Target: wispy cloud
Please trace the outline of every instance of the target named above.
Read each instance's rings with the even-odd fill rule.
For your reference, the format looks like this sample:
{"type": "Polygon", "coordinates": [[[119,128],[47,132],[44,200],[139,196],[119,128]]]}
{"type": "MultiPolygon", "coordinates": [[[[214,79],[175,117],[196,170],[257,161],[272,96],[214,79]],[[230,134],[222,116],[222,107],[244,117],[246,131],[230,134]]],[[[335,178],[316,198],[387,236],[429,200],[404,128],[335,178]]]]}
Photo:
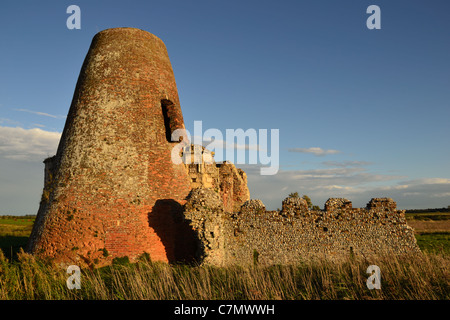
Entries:
{"type": "Polygon", "coordinates": [[[56,119],[60,118],[64,118],[66,116],[54,115],[47,113],[36,111],[31,110],[27,109],[12,109],[16,111],[29,113],[38,115],[43,116],[54,118],[56,119]]]}
{"type": "Polygon", "coordinates": [[[335,161],[323,161],[322,164],[329,167],[360,167],[367,166],[372,164],[371,162],[363,161],[345,161],[341,162],[335,161]]]}
{"type": "Polygon", "coordinates": [[[4,127],[0,126],[0,157],[8,159],[31,161],[42,161],[45,157],[55,154],[62,133],[45,131],[39,128],[29,129],[25,129],[18,127],[14,128],[10,127],[4,127]]]}
{"type": "Polygon", "coordinates": [[[4,124],[19,126],[23,124],[17,121],[6,118],[0,118],[0,125],[3,124],[4,124]]]}
{"type": "Polygon", "coordinates": [[[326,150],[319,147],[312,147],[308,148],[292,148],[288,149],[289,152],[308,153],[313,154],[316,156],[323,156],[333,154],[337,154],[342,152],[338,150],[336,150],[330,149],[326,150]]]}
{"type": "Polygon", "coordinates": [[[402,176],[370,172],[366,167],[345,167],[305,170],[280,170],[275,176],[260,176],[256,166],[243,166],[247,174],[252,197],[262,199],[268,208],[274,209],[280,207],[283,199],[291,192],[296,192],[309,195],[313,203],[322,207],[326,200],[333,197],[343,197],[352,201],[355,207],[364,207],[373,197],[391,197],[396,201],[399,208],[436,208],[450,205],[449,199],[450,193],[450,179],[442,178],[430,178],[412,179],[402,176]]]}
{"type": "Polygon", "coordinates": [[[32,126],[42,128],[46,127],[46,126],[41,124],[33,123],[32,126]]]}
{"type": "MultiPolygon", "coordinates": [[[[426,185],[441,184],[446,185],[450,185],[450,179],[444,178],[420,178],[422,179],[410,180],[409,183],[413,185],[421,184],[426,185]]],[[[450,189],[448,190],[449,192],[450,190],[450,189]]]]}
{"type": "Polygon", "coordinates": [[[318,169],[305,170],[285,171],[281,171],[282,179],[286,181],[294,181],[303,185],[314,187],[312,186],[324,187],[332,185],[349,186],[355,186],[375,182],[394,180],[404,178],[403,176],[399,176],[379,174],[369,172],[364,168],[352,167],[354,168],[340,168],[318,169]]]}

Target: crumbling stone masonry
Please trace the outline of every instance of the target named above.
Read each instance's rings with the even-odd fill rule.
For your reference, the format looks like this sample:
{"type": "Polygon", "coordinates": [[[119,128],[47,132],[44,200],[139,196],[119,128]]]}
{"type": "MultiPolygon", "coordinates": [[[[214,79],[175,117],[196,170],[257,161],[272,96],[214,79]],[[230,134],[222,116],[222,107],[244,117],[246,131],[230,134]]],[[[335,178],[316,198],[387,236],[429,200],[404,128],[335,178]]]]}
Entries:
{"type": "Polygon", "coordinates": [[[223,266],[231,264],[249,265],[254,263],[257,256],[257,263],[264,265],[277,264],[290,264],[298,262],[302,259],[319,258],[338,259],[356,255],[371,257],[384,254],[393,254],[420,253],[413,233],[413,229],[407,226],[404,211],[396,210],[396,204],[391,198],[377,198],[370,201],[366,208],[352,208],[351,202],[346,199],[329,199],[325,205],[326,210],[308,210],[306,203],[302,198],[285,198],[281,211],[267,211],[260,200],[250,200],[243,205],[239,213],[228,213],[224,211],[218,194],[210,190],[196,189],[191,192],[185,205],[185,217],[202,240],[200,249],[197,253],[199,259],[205,263],[223,266]]]}
{"type": "MultiPolygon", "coordinates": [[[[45,173],[43,193],[37,216],[27,247],[29,252],[38,256],[51,258],[58,262],[82,265],[102,265],[110,263],[113,258],[127,256],[133,261],[145,252],[154,261],[176,262],[181,261],[219,265],[259,263],[263,264],[290,263],[316,256],[338,257],[353,254],[371,255],[383,252],[398,254],[406,252],[419,252],[412,230],[406,224],[404,212],[396,210],[396,204],[390,199],[372,199],[365,209],[353,208],[351,202],[345,199],[328,199],[324,211],[310,211],[305,200],[298,198],[288,198],[283,201],[281,211],[266,211],[264,204],[259,200],[250,199],[246,174],[231,163],[215,163],[210,152],[201,147],[203,157],[211,157],[209,163],[175,164],[171,158],[173,147],[180,141],[171,141],[174,130],[185,128],[173,72],[164,43],[154,35],[135,28],[117,28],[100,31],[93,39],[80,73],[66,122],[56,155],[45,160],[45,173]]],[[[184,155],[191,156],[195,145],[184,155]]]]}
{"type": "Polygon", "coordinates": [[[191,188],[198,188],[200,187],[213,189],[219,192],[223,202],[225,210],[230,212],[239,211],[243,203],[250,199],[250,193],[247,184],[247,174],[242,170],[235,167],[232,163],[225,161],[222,163],[216,163],[214,160],[214,153],[199,145],[191,144],[183,156],[190,157],[190,161],[185,161],[186,165],[186,169],[191,182],[191,188]],[[202,157],[201,161],[195,161],[195,153],[198,157],[202,157]]]}

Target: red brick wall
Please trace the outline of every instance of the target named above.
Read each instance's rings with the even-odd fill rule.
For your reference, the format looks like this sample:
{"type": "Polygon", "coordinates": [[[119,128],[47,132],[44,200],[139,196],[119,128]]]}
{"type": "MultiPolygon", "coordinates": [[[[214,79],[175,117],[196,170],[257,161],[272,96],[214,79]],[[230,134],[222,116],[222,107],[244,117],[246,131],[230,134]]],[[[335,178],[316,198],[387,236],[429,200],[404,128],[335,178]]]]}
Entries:
{"type": "Polygon", "coordinates": [[[29,251],[38,255],[54,257],[58,260],[82,261],[90,263],[122,256],[133,258],[145,252],[149,253],[153,260],[169,261],[190,256],[194,246],[193,234],[186,228],[179,216],[181,207],[190,189],[189,180],[183,165],[174,165],[171,161],[171,150],[174,144],[167,141],[162,102],[170,101],[169,116],[172,130],[184,126],[174,75],[164,43],[157,37],[147,32],[131,28],[106,29],[95,36],[83,65],[55,159],[49,199],[41,203],[36,223],[29,241],[29,251]],[[184,255],[177,251],[183,246],[190,249],[184,255]],[[188,240],[180,241],[183,237],[192,237],[188,240]]]}

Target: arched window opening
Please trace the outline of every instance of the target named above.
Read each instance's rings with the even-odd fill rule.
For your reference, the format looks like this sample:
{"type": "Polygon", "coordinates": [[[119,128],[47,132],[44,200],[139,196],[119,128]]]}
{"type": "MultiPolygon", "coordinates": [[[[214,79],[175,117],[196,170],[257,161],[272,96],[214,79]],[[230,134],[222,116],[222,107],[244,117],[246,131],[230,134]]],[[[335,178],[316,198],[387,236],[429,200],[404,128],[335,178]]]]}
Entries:
{"type": "Polygon", "coordinates": [[[171,140],[171,136],[173,131],[171,127],[171,114],[170,109],[173,108],[173,103],[169,100],[164,99],[162,100],[161,101],[162,111],[164,119],[164,123],[166,138],[168,142],[172,142],[171,140]]]}
{"type": "Polygon", "coordinates": [[[166,99],[162,99],[161,102],[162,112],[164,120],[165,132],[166,138],[168,142],[175,143],[180,141],[172,141],[172,135],[175,130],[184,128],[182,116],[180,107],[176,105],[171,101],[166,99]]]}

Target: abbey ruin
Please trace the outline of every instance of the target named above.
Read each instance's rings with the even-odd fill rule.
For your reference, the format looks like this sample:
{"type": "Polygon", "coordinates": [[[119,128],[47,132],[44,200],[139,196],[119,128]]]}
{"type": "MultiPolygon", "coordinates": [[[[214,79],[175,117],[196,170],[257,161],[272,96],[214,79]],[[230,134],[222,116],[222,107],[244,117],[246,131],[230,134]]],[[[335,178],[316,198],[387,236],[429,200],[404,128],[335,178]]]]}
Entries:
{"type": "Polygon", "coordinates": [[[82,67],[56,155],[45,160],[45,179],[41,202],[27,249],[32,254],[78,265],[103,265],[111,263],[112,259],[127,256],[132,261],[144,254],[149,255],[152,261],[205,263],[216,265],[259,263],[263,264],[294,263],[301,259],[319,256],[334,258],[351,254],[373,255],[384,253],[397,254],[419,252],[412,229],[407,226],[404,213],[396,209],[396,203],[390,198],[373,198],[365,208],[352,208],[352,203],[345,199],[328,199],[323,210],[310,210],[302,198],[285,198],[280,211],[267,211],[260,200],[250,199],[246,174],[231,163],[214,163],[212,154],[200,146],[192,145],[185,153],[199,151],[211,160],[207,163],[176,164],[171,161],[171,152],[176,141],[171,140],[174,130],[185,128],[173,72],[165,45],[159,38],[145,31],[132,28],[117,28],[101,31],[94,37],[82,67]]]}

